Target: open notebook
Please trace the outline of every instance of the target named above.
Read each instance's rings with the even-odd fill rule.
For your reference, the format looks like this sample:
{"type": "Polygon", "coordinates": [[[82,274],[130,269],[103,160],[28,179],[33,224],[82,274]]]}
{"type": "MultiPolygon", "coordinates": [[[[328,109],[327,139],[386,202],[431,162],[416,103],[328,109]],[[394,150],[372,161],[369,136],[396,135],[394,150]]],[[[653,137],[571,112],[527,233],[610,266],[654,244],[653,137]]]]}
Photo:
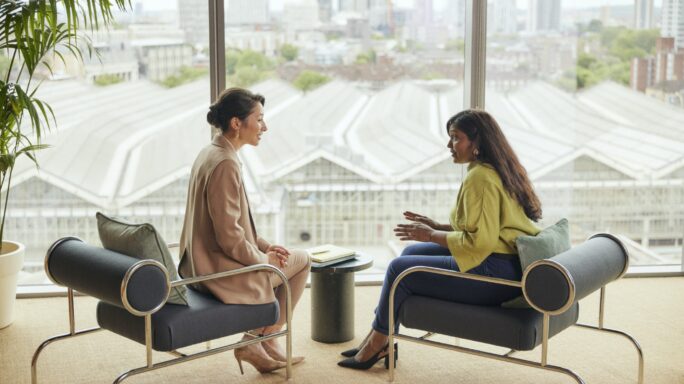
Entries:
{"type": "Polygon", "coordinates": [[[356,255],[356,251],[330,244],[327,244],[307,249],[307,251],[311,256],[311,260],[315,263],[320,264],[318,266],[329,265],[345,261],[354,258],[356,255]]]}

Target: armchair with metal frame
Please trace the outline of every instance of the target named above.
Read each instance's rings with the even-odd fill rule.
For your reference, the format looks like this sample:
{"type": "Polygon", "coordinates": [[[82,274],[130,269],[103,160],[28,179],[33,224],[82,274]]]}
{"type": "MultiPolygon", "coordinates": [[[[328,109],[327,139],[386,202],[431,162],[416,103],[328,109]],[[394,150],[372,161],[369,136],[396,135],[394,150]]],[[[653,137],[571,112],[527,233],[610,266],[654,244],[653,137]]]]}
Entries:
{"type": "Polygon", "coordinates": [[[284,336],[286,337],[286,377],[290,380],[292,371],[291,304],[290,286],[286,277],[278,268],[267,264],[260,264],[214,274],[170,281],[168,272],[162,264],[154,260],[133,258],[116,252],[89,245],[76,237],[66,237],[55,242],[48,251],[45,258],[45,272],[55,284],[67,287],[69,327],[68,333],[52,337],[44,341],[34,353],[31,364],[31,384],[38,384],[37,367],[38,359],[42,351],[53,342],[87,334],[104,329],[145,345],[146,349],[146,365],[123,372],[113,383],[120,383],[131,376],[284,336]],[[282,279],[286,292],[286,329],[279,332],[213,348],[208,344],[212,340],[244,332],[272,324],[278,320],[278,302],[256,305],[224,304],[209,294],[187,289],[189,306],[166,304],[172,287],[178,287],[255,271],[272,272],[282,279]],[[99,299],[97,310],[98,327],[76,331],[74,315],[74,291],[99,299]],[[204,342],[208,345],[206,350],[190,354],[181,353],[178,349],[204,342]],[[176,358],[154,364],[152,350],[169,353],[176,358]]]}
{"type": "MultiPolygon", "coordinates": [[[[626,249],[618,238],[609,234],[596,234],[578,246],[549,259],[539,260],[527,267],[520,282],[429,267],[417,267],[409,268],[398,276],[391,287],[389,302],[389,345],[394,345],[395,339],[423,344],[513,363],[562,373],[570,376],[581,384],[585,383],[579,375],[568,368],[547,364],[549,338],[573,325],[589,329],[620,335],[631,341],[638,352],[638,383],[643,384],[644,364],[643,353],[638,342],[627,333],[604,327],[605,291],[606,284],[623,276],[628,269],[629,257],[626,249]],[[394,312],[394,295],[398,284],[407,276],[416,272],[437,274],[522,288],[523,296],[531,308],[516,309],[455,303],[421,296],[410,296],[401,306],[396,320],[394,312]],[[509,348],[509,352],[501,355],[427,339],[435,334],[441,334],[509,348]],[[579,312],[578,301],[599,289],[600,296],[598,326],[577,323],[579,312]],[[540,344],[542,345],[540,362],[511,357],[514,352],[532,350],[540,344]],[[415,337],[399,333],[396,321],[408,328],[426,331],[426,335],[415,337]]],[[[390,382],[394,380],[394,364],[389,365],[390,382]]],[[[394,348],[389,348],[389,362],[394,360],[394,348]]]]}

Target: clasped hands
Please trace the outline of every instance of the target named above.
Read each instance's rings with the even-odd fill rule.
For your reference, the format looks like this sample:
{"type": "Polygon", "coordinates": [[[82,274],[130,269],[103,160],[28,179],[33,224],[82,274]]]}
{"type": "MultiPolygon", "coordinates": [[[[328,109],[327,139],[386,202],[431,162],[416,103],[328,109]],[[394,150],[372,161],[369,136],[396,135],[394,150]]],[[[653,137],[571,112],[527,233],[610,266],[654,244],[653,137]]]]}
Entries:
{"type": "Polygon", "coordinates": [[[287,266],[287,263],[290,253],[287,249],[282,246],[278,245],[271,245],[267,248],[266,253],[269,260],[269,264],[278,267],[283,268],[287,266]]]}
{"type": "Polygon", "coordinates": [[[438,225],[435,221],[427,217],[410,211],[403,212],[403,214],[406,219],[413,222],[408,224],[398,224],[394,231],[396,236],[398,236],[400,240],[411,240],[423,242],[428,242],[432,241],[432,236],[438,225]]]}

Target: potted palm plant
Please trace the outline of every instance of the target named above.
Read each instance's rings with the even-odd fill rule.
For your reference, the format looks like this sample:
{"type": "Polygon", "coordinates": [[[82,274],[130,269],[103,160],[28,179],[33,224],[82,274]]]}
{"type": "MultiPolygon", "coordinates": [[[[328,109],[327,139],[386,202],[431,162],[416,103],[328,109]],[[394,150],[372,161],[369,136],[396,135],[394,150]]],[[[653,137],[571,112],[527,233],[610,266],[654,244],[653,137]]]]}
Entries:
{"type": "Polygon", "coordinates": [[[130,0],[0,0],[0,58],[5,57],[0,63],[0,189],[2,193],[0,200],[0,329],[8,326],[13,320],[13,312],[18,274],[23,263],[24,246],[20,242],[4,239],[4,232],[8,206],[11,193],[12,172],[18,157],[26,156],[38,166],[34,152],[48,147],[41,142],[45,132],[55,120],[51,107],[36,97],[36,92],[41,83],[33,75],[42,65],[51,73],[50,62],[57,60],[64,61],[64,55],[73,55],[78,59],[83,59],[82,47],[87,47],[87,54],[92,52],[87,39],[77,37],[80,30],[107,28],[113,20],[112,9],[117,6],[120,10],[130,9],[130,0]]]}

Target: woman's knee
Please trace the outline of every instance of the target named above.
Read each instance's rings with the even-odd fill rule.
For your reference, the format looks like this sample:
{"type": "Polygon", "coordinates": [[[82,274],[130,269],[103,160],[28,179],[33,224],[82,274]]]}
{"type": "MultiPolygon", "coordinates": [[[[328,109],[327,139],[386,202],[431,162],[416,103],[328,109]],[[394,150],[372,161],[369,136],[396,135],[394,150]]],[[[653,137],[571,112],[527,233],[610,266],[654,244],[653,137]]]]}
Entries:
{"type": "Polygon", "coordinates": [[[297,271],[306,271],[307,274],[310,269],[312,261],[309,253],[303,250],[292,250],[289,258],[288,259],[288,264],[293,263],[297,271]]]}
{"type": "Polygon", "coordinates": [[[408,256],[417,255],[421,254],[423,246],[423,244],[421,243],[415,243],[417,244],[412,244],[404,248],[400,256],[408,256]]]}
{"type": "Polygon", "coordinates": [[[386,271],[387,276],[392,278],[392,280],[400,274],[405,270],[417,264],[413,260],[409,260],[408,257],[398,257],[391,260],[387,268],[387,273],[386,271]]]}

